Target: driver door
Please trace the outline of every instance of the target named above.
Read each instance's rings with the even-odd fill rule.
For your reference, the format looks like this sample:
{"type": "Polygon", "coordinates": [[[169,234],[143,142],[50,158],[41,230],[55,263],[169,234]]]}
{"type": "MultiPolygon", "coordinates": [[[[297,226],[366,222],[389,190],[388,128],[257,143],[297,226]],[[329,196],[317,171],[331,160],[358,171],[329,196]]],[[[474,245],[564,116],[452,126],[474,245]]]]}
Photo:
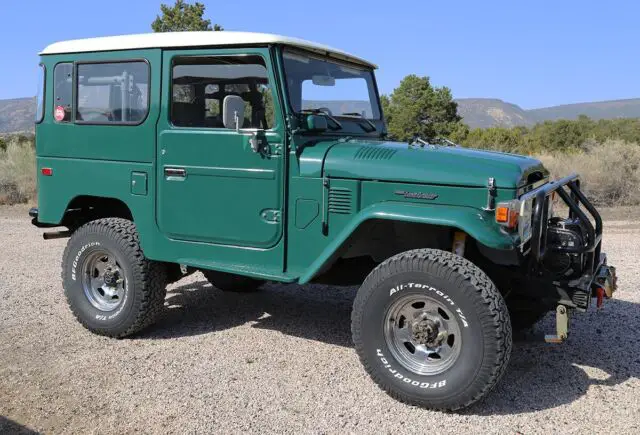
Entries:
{"type": "Polygon", "coordinates": [[[275,91],[272,85],[275,81],[270,67],[268,49],[255,48],[250,50],[215,50],[165,51],[163,58],[163,112],[158,123],[157,174],[158,185],[157,220],[160,230],[171,238],[179,240],[258,248],[270,248],[277,244],[282,235],[281,209],[283,202],[283,124],[275,91]],[[252,150],[250,133],[224,127],[222,120],[222,104],[226,95],[237,95],[245,100],[245,117],[240,121],[243,128],[259,128],[262,146],[258,152],[252,150]]]}

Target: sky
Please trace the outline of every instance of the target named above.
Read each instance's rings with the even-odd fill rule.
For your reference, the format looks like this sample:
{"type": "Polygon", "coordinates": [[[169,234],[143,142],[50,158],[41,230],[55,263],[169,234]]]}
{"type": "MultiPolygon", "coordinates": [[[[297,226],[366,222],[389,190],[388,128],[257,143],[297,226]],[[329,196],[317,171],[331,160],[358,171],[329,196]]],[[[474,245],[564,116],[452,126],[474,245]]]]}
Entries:
{"type": "MultiPolygon", "coordinates": [[[[310,1],[245,0],[239,1],[199,0],[207,6],[206,17],[228,30],[267,32],[303,38],[344,50],[380,65],[376,75],[381,93],[390,93],[407,74],[429,76],[434,85],[450,87],[455,98],[482,97],[498,98],[516,104],[526,109],[581,102],[640,97],[640,27],[637,22],[640,15],[640,1],[559,0],[509,1],[448,0],[432,1],[326,0],[310,1]]],[[[0,99],[34,96],[36,92],[38,52],[51,43],[61,40],[111,35],[149,32],[151,23],[159,12],[161,0],[58,1],[54,0],[0,0],[0,99]]]]}

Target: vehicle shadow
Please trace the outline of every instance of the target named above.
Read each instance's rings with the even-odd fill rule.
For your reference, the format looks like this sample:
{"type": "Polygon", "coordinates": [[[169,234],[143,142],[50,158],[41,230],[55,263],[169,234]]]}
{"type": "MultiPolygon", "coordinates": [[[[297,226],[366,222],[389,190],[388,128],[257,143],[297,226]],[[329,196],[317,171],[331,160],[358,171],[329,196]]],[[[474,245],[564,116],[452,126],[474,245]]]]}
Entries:
{"type": "MultiPolygon", "coordinates": [[[[606,387],[627,388],[621,384],[629,379],[640,377],[640,313],[636,303],[613,299],[606,303],[603,311],[591,310],[573,317],[569,341],[561,346],[543,343],[544,333],[553,331],[555,319],[551,313],[531,330],[514,336],[514,344],[510,364],[504,377],[487,398],[462,413],[480,415],[520,414],[552,408],[575,401],[585,394],[588,389],[606,387]]],[[[351,307],[357,289],[353,287],[337,288],[320,285],[300,286],[296,285],[267,284],[257,293],[224,293],[214,288],[204,280],[179,286],[169,291],[165,315],[158,323],[139,338],[158,339],[204,334],[227,329],[250,322],[252,327],[279,331],[284,334],[318,341],[333,345],[351,347],[350,319],[351,307]]]]}
{"type": "Polygon", "coordinates": [[[0,415],[0,433],[4,434],[25,435],[35,435],[39,433],[32,430],[4,416],[0,415]]]}
{"type": "Polygon", "coordinates": [[[276,330],[285,334],[301,337],[341,346],[351,346],[350,325],[351,306],[357,289],[352,287],[337,288],[321,285],[302,286],[291,284],[264,284],[260,291],[248,293],[223,292],[213,287],[206,280],[178,286],[168,291],[164,316],[151,328],[138,338],[170,338],[197,335],[230,328],[252,322],[252,327],[276,330]]]}

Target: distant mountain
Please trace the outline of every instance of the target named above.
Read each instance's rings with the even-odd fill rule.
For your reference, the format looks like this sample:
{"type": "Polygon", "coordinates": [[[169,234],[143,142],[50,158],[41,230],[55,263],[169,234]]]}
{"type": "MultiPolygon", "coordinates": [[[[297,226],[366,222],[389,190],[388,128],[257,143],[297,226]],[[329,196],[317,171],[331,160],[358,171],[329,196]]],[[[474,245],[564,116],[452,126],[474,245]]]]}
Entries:
{"type": "Polygon", "coordinates": [[[519,126],[532,126],[536,121],[528,115],[526,111],[514,104],[508,103],[498,99],[480,98],[471,98],[467,99],[457,99],[458,107],[458,114],[463,117],[463,121],[472,128],[498,126],[508,127],[519,126]]]}
{"type": "Polygon", "coordinates": [[[35,108],[35,98],[21,98],[15,99],[0,100],[0,134],[4,133],[23,132],[31,132],[34,130],[35,108]]]}
{"type": "Polygon", "coordinates": [[[544,108],[525,110],[514,104],[508,103],[498,99],[480,98],[456,99],[458,106],[458,112],[471,128],[485,128],[495,126],[507,127],[520,126],[530,126],[540,122],[564,119],[576,119],[582,114],[594,119],[640,118],[640,99],[631,99],[561,105],[544,108]]]}
{"type": "Polygon", "coordinates": [[[585,115],[593,119],[637,118],[640,118],[640,98],[633,99],[615,100],[598,102],[571,104],[528,110],[527,113],[537,122],[548,120],[569,119],[577,119],[579,115],[585,115]]]}

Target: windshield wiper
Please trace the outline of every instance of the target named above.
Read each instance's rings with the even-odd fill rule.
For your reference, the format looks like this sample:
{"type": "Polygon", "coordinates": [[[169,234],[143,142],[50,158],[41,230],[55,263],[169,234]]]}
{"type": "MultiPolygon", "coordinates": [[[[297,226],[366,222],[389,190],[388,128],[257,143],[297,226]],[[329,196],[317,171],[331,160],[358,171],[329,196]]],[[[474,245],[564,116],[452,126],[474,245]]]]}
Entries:
{"type": "Polygon", "coordinates": [[[348,118],[351,118],[366,122],[368,124],[369,128],[364,128],[366,127],[362,124],[357,124],[359,125],[368,133],[376,131],[377,129],[376,125],[368,119],[362,116],[362,114],[355,112],[351,112],[349,113],[344,113],[340,115],[340,116],[348,118]]]}
{"type": "Polygon", "coordinates": [[[328,119],[334,124],[333,128],[330,129],[334,130],[338,130],[343,128],[341,123],[335,118],[331,115],[325,111],[318,109],[303,109],[299,111],[301,112],[299,113],[309,113],[314,114],[323,115],[328,119]]]}

